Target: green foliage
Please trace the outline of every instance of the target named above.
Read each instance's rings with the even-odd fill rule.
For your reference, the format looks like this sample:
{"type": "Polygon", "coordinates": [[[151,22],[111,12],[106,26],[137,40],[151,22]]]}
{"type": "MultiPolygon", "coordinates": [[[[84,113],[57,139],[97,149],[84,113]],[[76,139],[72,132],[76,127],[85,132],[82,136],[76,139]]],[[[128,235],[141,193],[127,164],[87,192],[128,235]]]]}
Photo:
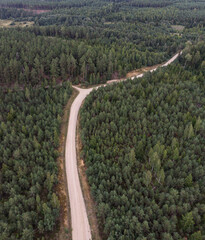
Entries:
{"type": "Polygon", "coordinates": [[[205,50],[204,41],[200,41],[196,44],[192,44],[191,42],[188,42],[186,45],[186,47],[181,57],[181,61],[186,67],[186,68],[191,70],[198,71],[199,70],[204,71],[204,66],[203,68],[204,63],[203,62],[205,58],[205,50]]]}
{"type": "Polygon", "coordinates": [[[190,238],[190,240],[202,240],[202,236],[201,231],[199,231],[194,233],[193,233],[190,238]]]}
{"type": "Polygon", "coordinates": [[[161,71],[152,76],[148,75],[144,79],[108,87],[92,94],[85,103],[82,118],[84,150],[92,192],[97,203],[99,220],[104,229],[105,239],[149,240],[158,239],[181,239],[185,236],[198,239],[204,232],[205,215],[204,202],[204,136],[204,89],[205,53],[203,40],[194,46],[193,41],[199,37],[203,39],[205,6],[203,1],[171,0],[131,0],[127,1],[117,0],[26,0],[0,0],[0,18],[18,21],[34,21],[34,27],[0,29],[0,84],[6,88],[0,92],[0,237],[3,240],[44,238],[47,232],[53,230],[59,215],[59,202],[54,190],[57,179],[56,150],[59,144],[59,125],[63,106],[67,101],[71,93],[70,84],[54,89],[56,83],[68,81],[75,83],[96,84],[113,78],[125,76],[128,71],[145,66],[150,66],[164,61],[174,53],[182,48],[189,39],[180,60],[184,67],[176,66],[170,67],[167,72],[161,71]],[[189,222],[187,215],[191,210],[195,224],[193,228],[179,229],[180,221],[189,222]],[[23,90],[18,92],[5,90],[14,83],[18,83],[23,90]],[[30,85],[39,87],[33,90],[30,85]],[[43,10],[44,14],[36,14],[43,10]]]}
{"type": "MultiPolygon", "coordinates": [[[[159,1],[153,0],[146,1],[138,0],[120,1],[108,0],[84,1],[86,0],[70,1],[22,1],[9,1],[0,0],[0,19],[15,18],[15,21],[35,21],[35,26],[18,29],[0,29],[0,49],[1,53],[0,60],[1,65],[0,70],[0,83],[9,84],[16,82],[23,84],[31,83],[33,85],[42,83],[68,80],[75,83],[95,84],[117,77],[124,77],[128,71],[146,66],[150,66],[164,61],[178,50],[181,49],[187,40],[194,40],[203,32],[205,8],[203,3],[198,2],[188,3],[184,1],[163,0],[159,1]],[[180,32],[173,27],[179,25],[186,28],[180,32]],[[39,11],[48,11],[43,14],[35,14],[39,11]],[[23,11],[26,7],[27,11],[23,11]]],[[[202,57],[200,50],[195,52],[184,51],[186,55],[185,59],[187,67],[191,65],[199,66],[202,57]]],[[[204,65],[202,61],[201,65],[202,69],[204,65]]],[[[187,48],[192,49],[189,44],[187,48]]]]}
{"type": "Polygon", "coordinates": [[[185,186],[190,187],[194,184],[193,183],[192,174],[189,174],[185,179],[185,186]]]}
{"type": "Polygon", "coordinates": [[[200,117],[198,117],[198,118],[195,125],[195,130],[198,131],[199,131],[202,123],[202,121],[200,117]]]}
{"type": "MultiPolygon", "coordinates": [[[[22,85],[28,84],[37,85],[42,82],[45,86],[47,81],[51,84],[55,83],[57,81],[63,81],[68,80],[74,82],[78,78],[80,82],[93,84],[95,83],[104,82],[110,78],[120,75],[120,76],[124,76],[126,72],[144,66],[148,66],[163,62],[171,53],[167,53],[168,49],[164,49],[160,46],[157,54],[155,48],[151,46],[150,50],[145,53],[139,44],[131,43],[130,44],[124,43],[117,44],[117,43],[106,44],[93,43],[86,40],[60,39],[62,38],[52,37],[50,38],[42,36],[36,36],[41,34],[36,34],[27,30],[5,29],[0,29],[0,52],[1,50],[0,61],[1,65],[0,70],[0,83],[9,84],[16,82],[22,85]]],[[[29,92],[26,92],[27,99],[29,99],[29,92]]]]}
{"type": "Polygon", "coordinates": [[[191,212],[187,213],[188,214],[182,216],[181,225],[182,228],[185,233],[189,233],[192,232],[192,231],[194,227],[194,221],[193,219],[192,212],[191,212]]]}
{"type": "Polygon", "coordinates": [[[147,170],[149,171],[144,172],[144,184],[148,187],[150,184],[152,180],[152,175],[151,171],[147,170]]]}
{"type": "MultiPolygon", "coordinates": [[[[205,76],[204,72],[194,66],[188,67],[183,55],[180,60],[181,64],[177,63],[151,74],[146,74],[144,78],[110,85],[94,90],[86,99],[81,112],[81,133],[84,156],[87,168],[87,173],[93,196],[98,206],[98,218],[104,234],[104,239],[162,239],[177,240],[186,238],[193,239],[204,235],[205,211],[204,204],[205,189],[204,185],[205,177],[205,157],[204,153],[205,135],[205,127],[204,123],[205,115],[205,86],[201,76],[205,76]]],[[[202,44],[197,44],[196,51],[201,49],[202,44]]],[[[200,50],[202,56],[205,52],[200,50]]]]}
{"type": "Polygon", "coordinates": [[[69,84],[64,84],[61,86],[42,88],[28,88],[18,91],[0,91],[0,97],[2,104],[0,104],[0,117],[1,121],[0,128],[0,195],[0,239],[4,240],[11,239],[20,239],[31,240],[53,230],[57,223],[59,215],[60,204],[57,196],[55,193],[55,187],[57,182],[58,170],[56,148],[58,143],[60,124],[60,117],[62,114],[64,105],[70,96],[72,91],[69,84]]]}

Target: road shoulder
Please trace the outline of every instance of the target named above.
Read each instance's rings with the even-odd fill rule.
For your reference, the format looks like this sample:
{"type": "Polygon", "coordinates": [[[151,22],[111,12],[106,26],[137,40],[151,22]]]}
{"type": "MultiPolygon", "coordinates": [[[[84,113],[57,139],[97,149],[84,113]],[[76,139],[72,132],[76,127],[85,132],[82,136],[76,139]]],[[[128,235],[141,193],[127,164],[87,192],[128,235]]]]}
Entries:
{"type": "Polygon", "coordinates": [[[96,204],[93,199],[91,195],[91,192],[86,173],[86,166],[83,159],[82,158],[80,152],[81,154],[82,148],[82,144],[80,136],[80,115],[78,115],[77,125],[76,140],[76,148],[77,158],[78,172],[80,179],[81,188],[82,190],[85,203],[88,216],[88,218],[91,230],[92,238],[92,240],[102,240],[102,237],[100,236],[99,227],[97,219],[97,208],[96,204]]]}
{"type": "Polygon", "coordinates": [[[73,92],[64,109],[64,113],[61,120],[61,125],[60,142],[58,150],[59,153],[58,164],[59,173],[58,178],[58,184],[56,188],[56,192],[57,192],[60,203],[60,213],[59,226],[58,230],[53,239],[62,240],[71,240],[72,238],[71,214],[69,201],[69,197],[67,184],[67,180],[65,164],[65,151],[67,132],[69,118],[70,110],[71,107],[73,102],[77,96],[78,95],[78,91],[77,90],[73,88],[73,92]]]}

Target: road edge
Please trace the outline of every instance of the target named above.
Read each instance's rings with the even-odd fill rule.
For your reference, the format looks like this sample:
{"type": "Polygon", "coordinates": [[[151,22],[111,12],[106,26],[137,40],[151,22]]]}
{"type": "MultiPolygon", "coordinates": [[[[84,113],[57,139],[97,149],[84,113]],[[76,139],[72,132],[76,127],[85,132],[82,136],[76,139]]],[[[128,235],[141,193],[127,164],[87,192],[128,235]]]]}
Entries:
{"type": "MultiPolygon", "coordinates": [[[[82,147],[82,143],[80,135],[80,111],[79,111],[77,119],[76,136],[76,140],[75,138],[76,143],[76,147],[77,165],[78,171],[81,187],[84,200],[88,217],[88,219],[90,226],[91,230],[92,240],[102,240],[102,238],[97,217],[97,205],[96,205],[91,193],[90,186],[88,182],[88,180],[86,172],[86,166],[81,156],[82,147]]],[[[80,108],[81,109],[84,103],[84,100],[80,108]]]]}
{"type": "Polygon", "coordinates": [[[59,141],[60,139],[59,149],[58,147],[59,156],[57,160],[58,162],[58,168],[59,172],[58,177],[57,192],[56,190],[60,203],[60,209],[59,228],[58,232],[56,234],[57,239],[60,240],[72,239],[72,230],[71,213],[69,196],[67,183],[67,179],[65,163],[65,151],[66,145],[67,133],[69,122],[70,111],[73,101],[75,100],[79,93],[76,89],[72,87],[72,93],[67,103],[64,108],[63,113],[63,115],[61,119],[60,134],[59,141]]]}

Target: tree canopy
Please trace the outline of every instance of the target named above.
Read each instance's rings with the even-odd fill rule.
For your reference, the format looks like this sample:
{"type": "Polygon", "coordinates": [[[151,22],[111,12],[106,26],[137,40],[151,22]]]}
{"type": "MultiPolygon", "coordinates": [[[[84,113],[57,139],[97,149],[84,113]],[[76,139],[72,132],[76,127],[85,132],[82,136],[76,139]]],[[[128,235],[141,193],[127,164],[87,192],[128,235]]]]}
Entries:
{"type": "Polygon", "coordinates": [[[200,42],[185,50],[178,63],[172,65],[165,69],[161,69],[152,74],[147,74],[143,78],[102,87],[92,92],[85,101],[80,115],[81,131],[83,146],[83,153],[87,169],[87,174],[93,196],[97,204],[97,213],[102,231],[105,239],[146,239],[150,240],[159,239],[172,239],[176,240],[185,238],[192,239],[201,239],[205,234],[205,190],[204,186],[205,176],[205,160],[204,156],[205,130],[205,93],[204,82],[205,72],[203,64],[205,51],[204,42],[200,42]],[[187,54],[191,55],[191,60],[187,63],[187,54]]]}
{"type": "Polygon", "coordinates": [[[54,230],[58,221],[60,205],[55,188],[58,180],[58,165],[57,161],[58,153],[57,149],[59,142],[59,134],[61,119],[63,108],[71,94],[71,89],[70,84],[63,84],[63,87],[36,88],[38,89],[27,88],[21,91],[9,90],[5,93],[4,91],[0,90],[0,146],[0,222],[0,240],[7,240],[9,239],[14,240],[19,239],[32,240],[54,230]]]}

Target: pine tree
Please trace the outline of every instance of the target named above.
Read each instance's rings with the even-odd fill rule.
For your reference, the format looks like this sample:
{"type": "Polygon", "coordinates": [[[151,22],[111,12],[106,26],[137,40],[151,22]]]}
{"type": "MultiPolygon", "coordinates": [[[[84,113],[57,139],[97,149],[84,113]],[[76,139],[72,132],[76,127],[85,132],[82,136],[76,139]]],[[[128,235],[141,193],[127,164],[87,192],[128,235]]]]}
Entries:
{"type": "Polygon", "coordinates": [[[192,174],[190,173],[185,179],[185,186],[190,187],[193,185],[192,174]]]}
{"type": "Polygon", "coordinates": [[[150,184],[152,180],[152,175],[151,170],[150,172],[149,170],[145,172],[144,175],[143,180],[144,184],[148,187],[150,184]]]}
{"type": "Polygon", "coordinates": [[[200,117],[200,115],[197,119],[195,126],[195,128],[196,132],[200,130],[201,125],[202,121],[200,117]]]}
{"type": "Polygon", "coordinates": [[[184,233],[189,233],[193,230],[194,224],[194,222],[192,212],[191,212],[187,213],[188,214],[182,216],[181,225],[182,230],[183,228],[184,233]]]}
{"type": "Polygon", "coordinates": [[[25,96],[27,100],[30,100],[30,92],[28,88],[26,88],[25,91],[25,96]]]}
{"type": "Polygon", "coordinates": [[[202,236],[201,231],[199,231],[194,233],[193,233],[190,238],[190,240],[202,240],[202,236]]]}
{"type": "Polygon", "coordinates": [[[165,176],[164,169],[160,169],[160,170],[157,176],[157,181],[162,184],[164,183],[165,176]]]}

